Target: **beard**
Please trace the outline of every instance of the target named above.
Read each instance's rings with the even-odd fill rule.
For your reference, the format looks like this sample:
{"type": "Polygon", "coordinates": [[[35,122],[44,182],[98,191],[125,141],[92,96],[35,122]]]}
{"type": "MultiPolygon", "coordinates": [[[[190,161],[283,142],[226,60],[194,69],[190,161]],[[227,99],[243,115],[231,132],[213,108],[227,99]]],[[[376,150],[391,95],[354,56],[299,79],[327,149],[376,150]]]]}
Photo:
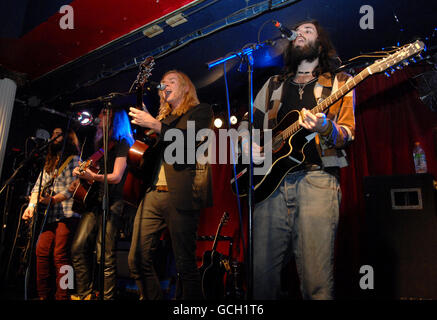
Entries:
{"type": "Polygon", "coordinates": [[[320,42],[316,40],[304,46],[295,47],[290,42],[290,50],[289,52],[292,59],[297,65],[301,63],[302,61],[306,60],[309,62],[311,62],[318,58],[319,54],[320,42]]]}
{"type": "Polygon", "coordinates": [[[49,148],[49,153],[54,156],[55,155],[56,155],[60,152],[62,148],[62,143],[63,145],[62,141],[58,143],[54,143],[50,144],[48,150],[49,148]]]}

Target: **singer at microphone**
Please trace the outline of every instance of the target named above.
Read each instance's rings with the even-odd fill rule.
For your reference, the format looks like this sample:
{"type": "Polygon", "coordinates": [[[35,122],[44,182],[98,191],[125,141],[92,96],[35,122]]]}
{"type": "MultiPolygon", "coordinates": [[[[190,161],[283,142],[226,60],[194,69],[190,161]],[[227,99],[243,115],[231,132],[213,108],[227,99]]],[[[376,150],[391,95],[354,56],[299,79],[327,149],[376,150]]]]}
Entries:
{"type": "MultiPolygon", "coordinates": [[[[342,88],[351,77],[345,73],[336,71],[341,64],[330,38],[316,20],[298,22],[289,30],[278,21],[274,21],[276,27],[289,41],[283,52],[283,68],[279,74],[273,74],[267,79],[254,99],[253,123],[242,120],[237,130],[243,133],[251,124],[256,131],[268,130],[279,126],[290,129],[292,135],[286,143],[277,147],[270,143],[258,144],[252,141],[252,149],[242,148],[243,156],[253,151],[254,156],[262,150],[263,155],[272,157],[269,174],[259,178],[254,175],[254,184],[259,186],[254,192],[254,197],[258,202],[253,211],[253,266],[253,300],[278,300],[282,298],[281,291],[283,280],[283,265],[289,262],[288,252],[294,252],[295,264],[305,271],[298,274],[300,286],[292,290],[299,290],[303,299],[330,300],[335,298],[334,272],[336,231],[339,223],[339,210],[341,203],[340,170],[348,164],[345,149],[355,138],[354,94],[353,90],[342,92],[336,88],[342,88]],[[282,167],[277,165],[276,156],[293,152],[303,152],[302,167],[296,167],[296,162],[290,161],[282,167]],[[286,226],[283,220],[291,218],[292,223],[286,226]],[[336,100],[328,99],[336,95],[336,100]],[[317,103],[322,100],[330,103],[317,103]],[[303,142],[297,145],[299,138],[303,142]]],[[[277,131],[271,140],[283,139],[283,133],[277,131]]]]}
{"type": "Polygon", "coordinates": [[[149,84],[145,87],[149,90],[150,90],[154,88],[159,89],[157,90],[163,91],[166,87],[166,85],[162,83],[160,83],[153,81],[148,81],[147,84],[149,84]]]}
{"type": "Polygon", "coordinates": [[[298,35],[298,34],[296,31],[292,30],[290,30],[282,25],[279,21],[275,20],[273,20],[274,26],[279,29],[283,37],[285,37],[287,40],[292,41],[296,39],[298,35]]]}

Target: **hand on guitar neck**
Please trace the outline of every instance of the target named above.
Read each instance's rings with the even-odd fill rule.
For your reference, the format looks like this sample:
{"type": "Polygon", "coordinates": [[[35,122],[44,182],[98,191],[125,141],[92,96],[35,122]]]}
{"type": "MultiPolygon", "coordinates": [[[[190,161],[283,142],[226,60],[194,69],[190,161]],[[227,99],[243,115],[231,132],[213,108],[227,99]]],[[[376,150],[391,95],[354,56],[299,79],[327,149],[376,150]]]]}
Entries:
{"type": "Polygon", "coordinates": [[[81,162],[79,163],[79,167],[74,168],[73,172],[73,176],[86,180],[91,183],[95,181],[95,173],[89,169],[92,164],[92,160],[87,160],[89,161],[81,162]]]}
{"type": "Polygon", "coordinates": [[[131,123],[135,125],[138,125],[142,127],[151,129],[156,132],[159,133],[161,132],[161,122],[153,117],[146,109],[146,111],[140,110],[136,108],[131,107],[130,109],[129,116],[132,117],[131,123]]]}
{"type": "Polygon", "coordinates": [[[326,131],[328,128],[329,124],[325,114],[323,113],[318,113],[314,114],[312,113],[308,110],[304,108],[302,108],[299,118],[299,125],[308,130],[312,132],[317,132],[321,133],[326,131]]]}

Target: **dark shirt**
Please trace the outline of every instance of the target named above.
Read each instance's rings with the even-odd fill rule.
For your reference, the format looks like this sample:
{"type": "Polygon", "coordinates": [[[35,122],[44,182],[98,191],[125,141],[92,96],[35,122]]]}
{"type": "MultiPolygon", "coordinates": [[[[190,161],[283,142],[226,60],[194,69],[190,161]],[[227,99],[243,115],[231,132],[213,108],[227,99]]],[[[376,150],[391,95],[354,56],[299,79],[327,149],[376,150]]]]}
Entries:
{"type": "MultiPolygon", "coordinates": [[[[284,83],[283,91],[283,95],[281,100],[282,104],[281,108],[278,110],[277,121],[278,124],[289,112],[296,110],[299,111],[303,108],[309,110],[316,106],[316,101],[314,95],[314,87],[317,81],[317,77],[306,84],[303,89],[302,100],[300,98],[299,91],[299,84],[295,83],[289,78],[284,83]]],[[[309,164],[321,164],[321,160],[319,156],[313,139],[310,143],[308,147],[305,148],[306,152],[305,154],[306,156],[305,162],[309,164]]],[[[300,85],[302,88],[302,83],[300,85]]]]}
{"type": "MultiPolygon", "coordinates": [[[[108,174],[112,173],[114,169],[115,159],[118,157],[127,157],[130,147],[128,143],[124,139],[120,142],[115,142],[115,145],[108,151],[107,172],[108,174]]],[[[123,189],[127,174],[127,169],[124,170],[123,176],[121,180],[118,184],[108,184],[109,205],[113,204],[114,202],[123,199],[123,189]]],[[[100,203],[103,199],[104,187],[104,183],[100,181],[99,186],[98,199],[100,203]]],[[[97,163],[100,169],[100,174],[104,174],[104,157],[102,157],[97,163]]]]}

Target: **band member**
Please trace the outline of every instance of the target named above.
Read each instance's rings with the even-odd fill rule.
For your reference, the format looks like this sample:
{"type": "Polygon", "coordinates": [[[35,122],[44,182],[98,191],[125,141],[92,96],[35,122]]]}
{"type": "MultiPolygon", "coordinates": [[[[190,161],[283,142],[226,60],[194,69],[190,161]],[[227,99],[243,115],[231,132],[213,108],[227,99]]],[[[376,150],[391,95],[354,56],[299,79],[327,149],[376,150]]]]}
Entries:
{"type": "MultiPolygon", "coordinates": [[[[56,274],[56,285],[55,300],[69,300],[67,289],[60,286],[60,280],[64,272],[60,269],[66,265],[70,265],[70,251],[71,243],[78,221],[79,215],[72,210],[73,201],[69,187],[74,180],[73,170],[78,164],[79,143],[76,135],[71,129],[67,135],[65,146],[62,153],[63,141],[63,135],[59,136],[53,143],[49,145],[46,160],[42,174],[42,188],[47,187],[53,183],[51,196],[45,192],[38,197],[40,176],[32,190],[29,205],[23,214],[23,219],[27,220],[33,217],[37,202],[39,202],[39,212],[44,212],[43,205],[50,205],[47,214],[47,218],[37,242],[36,249],[36,287],[39,300],[46,300],[51,298],[51,287],[50,283],[51,275],[51,263],[54,263],[56,274]]],[[[55,128],[52,134],[52,140],[64,131],[60,128],[55,128]]],[[[43,219],[42,215],[39,219],[43,219]]]]}
{"type": "MultiPolygon", "coordinates": [[[[128,151],[133,142],[132,134],[128,116],[124,110],[115,111],[103,109],[99,115],[100,121],[96,132],[95,143],[97,150],[103,146],[104,125],[109,121],[109,132],[110,140],[108,144],[107,170],[108,192],[109,199],[105,239],[105,252],[104,257],[105,261],[104,274],[104,300],[114,299],[116,284],[116,258],[115,251],[120,219],[123,209],[123,187],[127,172],[126,168],[128,151]]],[[[93,264],[89,257],[96,246],[96,253],[97,263],[100,263],[102,230],[102,203],[104,192],[104,174],[94,172],[89,168],[85,171],[80,171],[77,166],[72,173],[80,178],[93,182],[98,190],[94,200],[89,203],[86,212],[82,213],[82,217],[72,244],[72,258],[76,282],[76,295],[72,296],[72,300],[89,300],[96,299],[93,283],[93,264]]],[[[102,173],[104,166],[104,157],[101,157],[97,164],[102,173]]]]}
{"type": "MultiPolygon", "coordinates": [[[[301,293],[304,299],[334,299],[334,277],[333,270],[335,237],[338,223],[341,194],[339,183],[339,168],[347,166],[344,147],[354,139],[355,124],[354,113],[354,92],[352,91],[330,107],[326,113],[312,114],[309,110],[347,81],[349,77],[343,73],[334,74],[339,64],[337,54],[328,37],[317,21],[309,21],[298,24],[294,29],[298,32],[298,37],[288,45],[285,54],[285,70],[283,74],[272,77],[267,81],[258,94],[254,103],[254,126],[259,129],[276,126],[290,111],[295,110],[300,112],[299,125],[316,134],[305,157],[304,169],[287,174],[277,189],[270,197],[256,205],[254,211],[254,299],[278,299],[280,295],[281,281],[280,276],[282,267],[294,256],[300,281],[301,293]]],[[[258,162],[263,160],[265,150],[253,143],[254,161],[258,162]]],[[[243,152],[248,152],[247,142],[243,139],[243,152]]]]}
{"type": "MultiPolygon", "coordinates": [[[[211,169],[209,164],[201,164],[196,161],[191,164],[187,161],[180,163],[167,163],[165,155],[166,140],[164,136],[171,129],[180,131],[186,139],[188,121],[194,121],[196,132],[203,128],[211,128],[213,116],[212,108],[207,104],[199,102],[195,88],[190,79],[182,72],[173,70],[166,73],[162,79],[162,83],[166,86],[164,90],[159,92],[160,98],[160,110],[156,119],[147,112],[133,108],[129,109],[133,124],[152,129],[160,135],[160,142],[164,147],[159,160],[161,161],[160,171],[152,190],[146,194],[139,207],[135,219],[132,240],[128,261],[131,274],[136,281],[140,292],[140,299],[162,299],[163,295],[153,263],[153,255],[156,251],[162,231],[168,226],[179,279],[176,291],[182,294],[176,298],[189,299],[202,299],[200,276],[196,263],[195,254],[198,222],[201,209],[212,205],[211,169]]],[[[190,158],[188,152],[192,152],[187,147],[187,141],[184,141],[184,159],[190,158]]]]}

